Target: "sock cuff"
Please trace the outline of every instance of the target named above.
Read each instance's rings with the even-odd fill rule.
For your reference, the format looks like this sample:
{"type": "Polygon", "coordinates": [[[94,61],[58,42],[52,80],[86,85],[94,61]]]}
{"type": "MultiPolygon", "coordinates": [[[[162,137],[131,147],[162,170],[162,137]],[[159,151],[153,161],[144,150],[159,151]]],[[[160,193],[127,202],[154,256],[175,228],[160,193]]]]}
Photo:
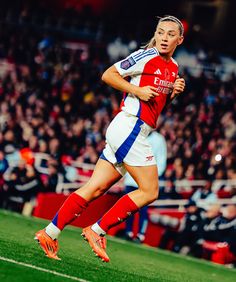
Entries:
{"type": "Polygon", "coordinates": [[[106,234],[106,232],[100,227],[98,223],[96,223],[92,225],[91,228],[91,229],[95,232],[100,236],[105,236],[106,234]]]}
{"type": "Polygon", "coordinates": [[[82,197],[76,193],[75,192],[70,195],[70,199],[80,206],[80,207],[85,208],[88,206],[88,201],[86,200],[82,197]]]}
{"type": "Polygon", "coordinates": [[[138,210],[139,210],[139,208],[134,201],[130,198],[128,194],[125,195],[123,200],[125,201],[127,207],[129,207],[129,209],[133,211],[138,210]]]}
{"type": "Polygon", "coordinates": [[[57,239],[59,235],[61,232],[61,230],[55,225],[51,222],[45,229],[45,231],[53,240],[57,239]]]}
{"type": "MultiPolygon", "coordinates": [[[[126,194],[118,200],[112,208],[97,222],[97,225],[105,232],[106,232],[112,227],[124,221],[125,220],[130,216],[139,210],[139,208],[134,201],[130,198],[128,194],[126,194]]],[[[96,232],[94,229],[93,230],[96,232]]]]}

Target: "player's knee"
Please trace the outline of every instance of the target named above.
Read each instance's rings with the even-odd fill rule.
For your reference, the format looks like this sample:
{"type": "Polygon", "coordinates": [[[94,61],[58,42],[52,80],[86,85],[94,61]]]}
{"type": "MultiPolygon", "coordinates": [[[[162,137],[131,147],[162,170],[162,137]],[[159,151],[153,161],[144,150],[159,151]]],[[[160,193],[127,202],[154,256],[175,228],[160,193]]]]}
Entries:
{"type": "Polygon", "coordinates": [[[158,194],[158,190],[156,190],[149,193],[148,201],[148,205],[149,204],[155,201],[156,200],[157,200],[159,192],[158,194]]]}
{"type": "Polygon", "coordinates": [[[149,187],[145,189],[141,189],[144,194],[145,199],[146,197],[147,204],[149,204],[153,202],[158,199],[159,190],[158,183],[153,183],[150,185],[149,183],[149,187]]]}
{"type": "Polygon", "coordinates": [[[102,185],[97,185],[94,187],[93,188],[93,197],[96,198],[97,198],[102,195],[108,190],[110,186],[107,184],[108,185],[104,184],[102,185]]]}
{"type": "Polygon", "coordinates": [[[105,193],[108,189],[110,187],[106,187],[109,185],[101,185],[97,183],[93,183],[89,182],[87,183],[77,190],[79,194],[80,194],[90,201],[95,199],[99,197],[105,193]]]}
{"type": "Polygon", "coordinates": [[[106,190],[101,187],[96,187],[95,191],[94,189],[93,197],[96,198],[97,198],[105,193],[106,190]]]}

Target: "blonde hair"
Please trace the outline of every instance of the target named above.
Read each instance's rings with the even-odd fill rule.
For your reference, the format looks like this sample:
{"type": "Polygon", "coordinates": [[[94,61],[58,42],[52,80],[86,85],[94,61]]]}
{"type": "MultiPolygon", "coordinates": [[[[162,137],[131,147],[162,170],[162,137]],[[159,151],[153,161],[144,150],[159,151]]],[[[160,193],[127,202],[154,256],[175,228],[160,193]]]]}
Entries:
{"type": "MultiPolygon", "coordinates": [[[[175,17],[170,15],[167,15],[163,17],[156,17],[159,19],[158,22],[157,27],[161,22],[168,21],[175,22],[178,26],[180,34],[180,36],[183,36],[184,32],[184,27],[180,20],[179,19],[175,17]]],[[[156,45],[155,34],[154,35],[151,39],[150,39],[148,43],[147,42],[144,46],[140,47],[146,49],[148,48],[152,48],[156,45]]]]}

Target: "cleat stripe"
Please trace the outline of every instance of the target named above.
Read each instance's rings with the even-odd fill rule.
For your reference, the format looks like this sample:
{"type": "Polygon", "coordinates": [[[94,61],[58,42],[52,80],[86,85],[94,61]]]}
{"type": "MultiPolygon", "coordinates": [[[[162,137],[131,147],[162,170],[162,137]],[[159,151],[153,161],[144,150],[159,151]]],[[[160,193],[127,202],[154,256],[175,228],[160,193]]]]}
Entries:
{"type": "Polygon", "coordinates": [[[94,236],[88,229],[88,233],[86,229],[85,227],[85,229],[81,235],[84,237],[84,240],[88,241],[89,244],[91,248],[92,252],[94,252],[96,257],[100,258],[103,262],[109,262],[109,258],[106,253],[105,251],[106,245],[106,240],[99,238],[101,239],[96,238],[96,235],[94,238],[94,236]]]}

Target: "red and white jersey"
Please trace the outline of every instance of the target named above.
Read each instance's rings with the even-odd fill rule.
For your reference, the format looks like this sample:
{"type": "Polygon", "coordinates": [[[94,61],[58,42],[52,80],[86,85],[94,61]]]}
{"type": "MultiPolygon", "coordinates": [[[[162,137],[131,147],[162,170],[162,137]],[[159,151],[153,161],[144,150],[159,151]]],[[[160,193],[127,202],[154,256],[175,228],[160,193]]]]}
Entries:
{"type": "Polygon", "coordinates": [[[157,120],[166,102],[167,97],[172,91],[174,82],[175,82],[178,72],[178,63],[173,59],[167,62],[159,54],[156,48],[142,49],[134,52],[126,58],[114,64],[116,68],[122,77],[130,77],[130,83],[141,87],[146,86],[152,86],[156,88],[159,95],[146,102],[141,100],[133,94],[129,93],[125,93],[121,105],[122,110],[128,113],[136,116],[152,127],[156,127],[157,120]]]}

